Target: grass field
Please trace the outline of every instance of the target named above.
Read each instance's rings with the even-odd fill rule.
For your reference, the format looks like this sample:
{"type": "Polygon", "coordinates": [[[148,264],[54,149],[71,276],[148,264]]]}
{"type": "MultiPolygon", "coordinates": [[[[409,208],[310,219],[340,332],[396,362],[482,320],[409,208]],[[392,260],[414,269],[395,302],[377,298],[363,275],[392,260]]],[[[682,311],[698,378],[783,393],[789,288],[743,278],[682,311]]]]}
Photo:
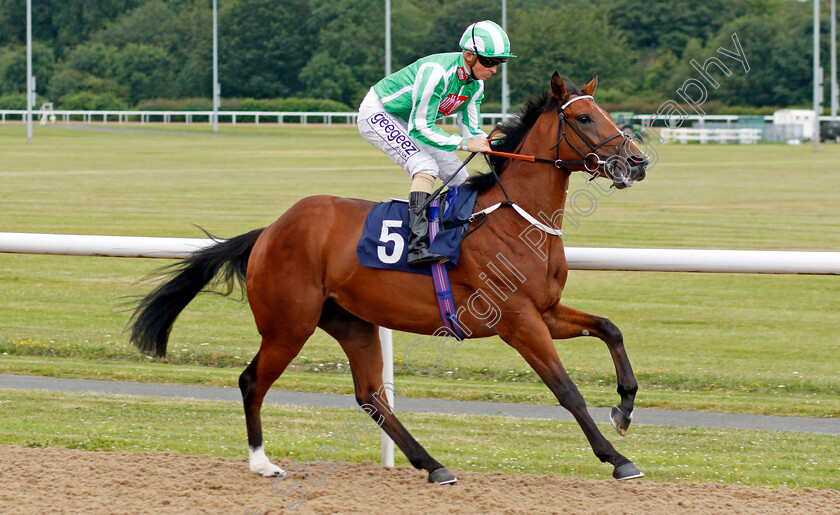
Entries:
{"type": "MultiPolygon", "coordinates": [[[[216,136],[204,125],[131,126],[131,130],[114,130],[117,124],[36,128],[34,143],[27,146],[22,124],[0,125],[0,231],[200,237],[196,224],[224,238],[269,224],[298,199],[316,192],[378,200],[406,196],[407,177],[348,127],[224,126],[216,136]]],[[[640,385],[638,406],[825,417],[840,417],[840,301],[840,277],[572,271],[564,295],[565,304],[612,319],[622,330],[640,385]]],[[[125,297],[145,293],[149,287],[136,281],[165,260],[13,255],[0,254],[0,372],[233,386],[242,367],[255,354],[259,341],[247,305],[213,295],[199,298],[182,314],[172,333],[169,364],[156,364],[129,348],[122,330],[126,322],[125,297]]],[[[657,147],[658,160],[645,182],[600,199],[595,213],[566,229],[568,246],[840,250],[840,206],[832,187],[840,172],[840,145],[824,145],[817,155],[808,146],[764,145],[747,146],[673,145],[657,147]]],[[[550,394],[515,352],[497,338],[466,342],[429,378],[414,376],[400,360],[410,335],[395,334],[396,374],[411,396],[555,403],[550,394]]],[[[275,387],[308,391],[352,391],[345,355],[336,343],[318,331],[275,387]]],[[[608,406],[615,402],[613,366],[604,344],[591,338],[557,342],[559,355],[591,405],[608,406]]],[[[432,363],[433,351],[420,347],[416,364],[432,363]]],[[[586,187],[577,176],[569,189],[586,187]]]]}

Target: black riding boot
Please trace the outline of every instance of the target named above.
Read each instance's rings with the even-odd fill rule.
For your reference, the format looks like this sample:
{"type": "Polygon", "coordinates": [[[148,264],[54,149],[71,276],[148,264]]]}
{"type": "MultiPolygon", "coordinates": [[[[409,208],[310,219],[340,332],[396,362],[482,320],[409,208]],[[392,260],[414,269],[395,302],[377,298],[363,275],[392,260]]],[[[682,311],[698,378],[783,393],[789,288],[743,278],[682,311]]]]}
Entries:
{"type": "Polygon", "coordinates": [[[408,265],[413,266],[420,266],[445,260],[445,257],[429,252],[429,222],[427,213],[427,209],[423,209],[418,213],[419,208],[425,203],[430,194],[423,192],[410,192],[409,199],[409,227],[410,231],[409,240],[409,247],[407,261],[408,265]]]}

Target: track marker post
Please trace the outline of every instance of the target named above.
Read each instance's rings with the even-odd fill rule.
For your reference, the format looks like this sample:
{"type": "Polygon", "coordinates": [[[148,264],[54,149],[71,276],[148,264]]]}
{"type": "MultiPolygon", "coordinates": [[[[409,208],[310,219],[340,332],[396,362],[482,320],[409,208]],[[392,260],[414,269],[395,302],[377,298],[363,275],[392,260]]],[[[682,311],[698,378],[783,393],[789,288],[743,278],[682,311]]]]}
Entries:
{"type": "MultiPolygon", "coordinates": [[[[379,333],[383,363],[382,376],[383,384],[394,384],[393,353],[393,343],[392,330],[384,327],[379,327],[379,333]]],[[[385,467],[394,467],[394,441],[381,429],[381,465],[385,467]]],[[[394,409],[394,394],[392,389],[387,388],[383,388],[387,401],[392,412],[394,409]]]]}

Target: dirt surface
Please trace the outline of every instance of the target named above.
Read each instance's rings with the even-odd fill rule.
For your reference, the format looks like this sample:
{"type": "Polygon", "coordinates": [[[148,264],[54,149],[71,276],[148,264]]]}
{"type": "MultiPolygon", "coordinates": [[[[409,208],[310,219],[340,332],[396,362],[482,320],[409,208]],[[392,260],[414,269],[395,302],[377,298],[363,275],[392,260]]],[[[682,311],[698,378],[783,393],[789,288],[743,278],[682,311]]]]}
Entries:
{"type": "MultiPolygon", "coordinates": [[[[300,472],[277,482],[250,474],[246,459],[187,456],[168,453],[91,452],[58,448],[31,448],[0,446],[1,468],[0,513],[220,513],[264,515],[291,512],[285,507],[300,503],[293,513],[600,513],[620,514],[747,513],[753,514],[832,513],[840,512],[840,492],[833,490],[791,490],[694,483],[654,483],[643,479],[630,482],[565,478],[547,475],[457,472],[460,482],[453,486],[429,485],[423,472],[404,467],[385,469],[372,462],[334,464],[335,470],[310,477],[319,486],[310,485],[300,472]],[[282,495],[285,489],[287,497],[276,496],[271,485],[282,495]],[[305,500],[301,486],[307,485],[305,500]]],[[[292,469],[291,463],[280,461],[281,467],[292,469]]]]}

